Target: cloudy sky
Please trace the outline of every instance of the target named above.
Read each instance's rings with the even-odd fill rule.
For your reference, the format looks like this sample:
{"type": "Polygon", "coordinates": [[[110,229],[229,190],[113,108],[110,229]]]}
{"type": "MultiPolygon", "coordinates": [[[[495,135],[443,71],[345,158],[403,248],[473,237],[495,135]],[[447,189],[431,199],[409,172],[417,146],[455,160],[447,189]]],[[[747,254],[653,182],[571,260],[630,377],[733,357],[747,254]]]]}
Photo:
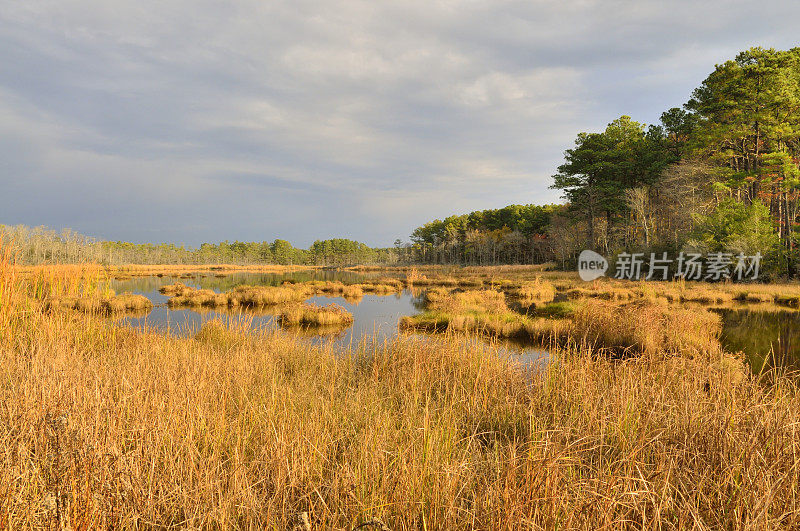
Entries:
{"type": "Polygon", "coordinates": [[[800,2],[564,0],[560,1],[440,0],[385,2],[377,0],[239,0],[235,2],[202,0],[3,0],[0,17],[0,223],[66,227],[105,239],[198,244],[204,241],[288,239],[304,247],[317,238],[346,237],[386,246],[426,221],[451,214],[518,203],[556,202],[560,194],[548,189],[550,177],[578,131],[599,130],[622,113],[651,124],[667,108],[681,105],[715,65],[754,45],[787,49],[797,45],[800,2]]]}

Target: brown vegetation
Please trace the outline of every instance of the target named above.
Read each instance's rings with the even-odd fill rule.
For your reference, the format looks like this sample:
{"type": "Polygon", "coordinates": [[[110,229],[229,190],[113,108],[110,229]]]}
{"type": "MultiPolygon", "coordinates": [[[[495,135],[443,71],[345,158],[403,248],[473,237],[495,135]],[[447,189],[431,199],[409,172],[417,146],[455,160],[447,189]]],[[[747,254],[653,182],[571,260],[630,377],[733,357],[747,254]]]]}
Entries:
{"type": "Polygon", "coordinates": [[[185,285],[184,283],[177,282],[169,285],[165,285],[159,288],[159,292],[164,295],[173,296],[179,295],[178,296],[182,295],[186,292],[191,291],[195,289],[185,285]]]}
{"type": "MultiPolygon", "coordinates": [[[[533,373],[487,346],[448,338],[442,340],[401,337],[385,345],[343,353],[330,347],[314,347],[278,331],[250,332],[230,324],[209,324],[189,339],[123,328],[89,314],[41,311],[30,294],[61,290],[57,285],[33,285],[20,278],[0,249],[0,479],[0,526],[11,528],[289,528],[295,514],[306,511],[315,529],[349,529],[377,517],[393,529],[488,529],[659,528],[800,528],[800,438],[800,396],[796,380],[774,373],[770,385],[740,371],[736,364],[714,349],[689,356],[648,353],[622,362],[600,356],[587,346],[554,351],[548,367],[533,373]]],[[[661,330],[696,316],[671,314],[667,304],[644,308],[651,319],[664,320],[661,330]]]]}
{"type": "Polygon", "coordinates": [[[618,304],[597,300],[589,300],[576,308],[572,316],[572,336],[577,339],[582,339],[600,347],[631,353],[669,353],[691,355],[721,351],[719,340],[721,329],[721,317],[702,308],[688,308],[672,306],[665,302],[641,300],[624,304],[618,304]]]}
{"type": "Polygon", "coordinates": [[[528,307],[545,304],[553,301],[556,295],[556,287],[551,283],[539,277],[532,281],[528,281],[516,282],[510,281],[500,284],[500,287],[510,295],[517,298],[523,306],[528,307]]]}
{"type": "Polygon", "coordinates": [[[445,288],[432,288],[425,291],[425,301],[427,310],[450,313],[485,312],[495,313],[508,311],[505,299],[505,295],[501,292],[493,290],[474,290],[466,291],[456,290],[452,291],[445,288]]]}
{"type": "Polygon", "coordinates": [[[506,304],[504,292],[492,290],[476,290],[466,291],[443,288],[430,288],[425,293],[426,312],[418,315],[402,317],[399,324],[400,328],[409,330],[475,332],[506,338],[523,338],[546,342],[550,342],[566,337],[568,332],[568,324],[560,320],[533,318],[510,311],[506,304]]]}
{"type": "Polygon", "coordinates": [[[372,293],[380,295],[389,294],[400,292],[405,288],[405,283],[399,279],[382,277],[370,282],[365,282],[357,285],[366,293],[372,293]]]}
{"type": "Polygon", "coordinates": [[[176,295],[169,299],[167,303],[171,307],[223,307],[229,305],[229,297],[225,294],[220,294],[208,289],[199,289],[187,288],[182,290],[180,295],[176,295]]]}
{"type": "Polygon", "coordinates": [[[568,321],[543,318],[533,318],[508,311],[503,313],[471,313],[455,314],[439,312],[428,312],[418,315],[401,317],[399,324],[401,329],[431,332],[459,332],[476,333],[494,337],[523,339],[534,341],[550,346],[561,343],[569,337],[570,327],[568,321]]]}
{"type": "Polygon", "coordinates": [[[85,313],[114,314],[126,312],[138,312],[152,309],[152,302],[144,296],[130,293],[124,293],[110,296],[104,295],[62,296],[50,297],[45,300],[45,307],[50,310],[57,309],[68,309],[80,311],[85,313]]]}
{"type": "Polygon", "coordinates": [[[583,343],[621,353],[679,353],[691,355],[721,351],[719,340],[721,321],[719,316],[701,308],[692,308],[670,305],[664,299],[640,298],[632,302],[623,303],[589,299],[568,308],[555,308],[553,312],[542,311],[540,315],[528,316],[509,311],[502,292],[490,290],[463,291],[432,288],[425,293],[426,311],[419,315],[404,317],[400,323],[401,328],[434,331],[452,330],[457,331],[475,331],[503,337],[523,337],[539,341],[554,341],[583,343]]]}
{"type": "Polygon", "coordinates": [[[348,325],[353,322],[352,314],[339,305],[333,304],[325,306],[304,303],[289,306],[282,311],[279,318],[282,325],[300,325],[317,326],[348,325]]]}
{"type": "Polygon", "coordinates": [[[308,297],[307,293],[292,286],[282,286],[278,287],[266,286],[253,286],[241,285],[226,293],[229,306],[257,307],[289,303],[298,301],[308,297]]]}

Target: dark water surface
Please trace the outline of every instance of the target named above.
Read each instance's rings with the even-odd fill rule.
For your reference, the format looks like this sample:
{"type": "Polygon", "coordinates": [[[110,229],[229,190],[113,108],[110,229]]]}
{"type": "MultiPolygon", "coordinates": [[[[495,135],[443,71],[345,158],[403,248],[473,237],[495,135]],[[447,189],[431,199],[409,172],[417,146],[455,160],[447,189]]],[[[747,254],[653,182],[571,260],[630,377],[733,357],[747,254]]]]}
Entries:
{"type": "MultiPolygon", "coordinates": [[[[254,328],[279,326],[277,322],[277,308],[274,312],[267,308],[261,311],[232,311],[188,308],[170,309],[166,304],[169,297],[159,293],[158,289],[162,286],[179,282],[198,288],[224,292],[242,284],[269,286],[278,286],[287,281],[301,282],[311,280],[341,281],[347,283],[364,281],[375,275],[333,271],[306,271],[296,273],[280,274],[236,273],[218,277],[209,273],[193,275],[189,278],[166,276],[137,277],[127,280],[112,280],[109,285],[117,294],[128,291],[145,296],[155,304],[152,310],[141,316],[126,316],[120,321],[134,327],[146,327],[177,335],[186,336],[194,333],[206,322],[213,319],[242,319],[254,328]]],[[[341,297],[313,296],[306,301],[322,306],[336,303],[352,313],[354,321],[350,327],[329,329],[319,328],[286,328],[287,332],[304,336],[313,344],[331,343],[342,347],[357,346],[362,343],[382,343],[400,334],[398,323],[401,317],[419,313],[422,309],[421,298],[406,290],[400,293],[385,295],[366,294],[357,302],[349,302],[341,297]]],[[[500,352],[512,354],[522,363],[535,363],[546,360],[548,355],[546,351],[510,341],[493,341],[500,352]]]]}
{"type": "Polygon", "coordinates": [[[719,310],[723,318],[723,331],[721,339],[723,347],[730,352],[742,352],[755,373],[777,367],[782,367],[792,370],[800,370],[800,312],[781,309],[749,309],[744,308],[719,310]]]}

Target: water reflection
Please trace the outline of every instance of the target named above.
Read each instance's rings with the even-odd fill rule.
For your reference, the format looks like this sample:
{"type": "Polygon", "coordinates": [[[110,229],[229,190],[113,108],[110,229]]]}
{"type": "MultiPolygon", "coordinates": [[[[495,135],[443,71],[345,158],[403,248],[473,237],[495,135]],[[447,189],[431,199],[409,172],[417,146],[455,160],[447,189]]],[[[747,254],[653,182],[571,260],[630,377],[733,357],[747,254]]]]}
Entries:
{"type": "MultiPolygon", "coordinates": [[[[168,308],[166,304],[169,297],[158,292],[161,286],[181,282],[192,287],[212,290],[218,293],[230,290],[241,284],[271,286],[278,286],[287,281],[298,282],[313,280],[341,281],[347,283],[362,282],[375,275],[333,271],[306,271],[286,274],[236,273],[219,277],[212,274],[197,274],[190,277],[154,276],[110,281],[110,287],[118,293],[129,291],[146,296],[154,303],[153,309],[145,315],[126,315],[120,321],[131,326],[153,328],[168,333],[183,336],[193,334],[206,322],[214,319],[244,321],[250,328],[277,327],[280,307],[267,307],[257,310],[189,308],[168,308]]],[[[305,337],[313,344],[332,344],[344,348],[382,344],[400,334],[398,323],[401,317],[419,313],[423,308],[422,291],[405,291],[387,295],[366,294],[357,300],[326,296],[313,296],[306,301],[322,306],[334,303],[341,305],[353,315],[354,323],[347,327],[314,328],[293,327],[285,328],[288,332],[305,337]]],[[[519,362],[532,363],[546,359],[547,352],[522,343],[505,340],[492,340],[493,345],[502,353],[513,354],[519,362]]]]}
{"type": "Polygon", "coordinates": [[[718,310],[723,318],[723,330],[721,338],[723,347],[730,352],[743,352],[753,371],[758,372],[775,367],[784,367],[794,370],[800,370],[800,312],[774,308],[769,310],[735,309],[718,310]]]}
{"type": "Polygon", "coordinates": [[[381,343],[398,335],[398,323],[401,317],[417,313],[415,306],[415,298],[408,290],[401,293],[384,296],[365,294],[359,302],[352,302],[340,297],[326,297],[318,296],[312,297],[307,301],[321,306],[333,303],[339,304],[352,313],[354,320],[353,324],[345,330],[342,336],[335,341],[342,345],[354,345],[366,339],[381,343]]]}

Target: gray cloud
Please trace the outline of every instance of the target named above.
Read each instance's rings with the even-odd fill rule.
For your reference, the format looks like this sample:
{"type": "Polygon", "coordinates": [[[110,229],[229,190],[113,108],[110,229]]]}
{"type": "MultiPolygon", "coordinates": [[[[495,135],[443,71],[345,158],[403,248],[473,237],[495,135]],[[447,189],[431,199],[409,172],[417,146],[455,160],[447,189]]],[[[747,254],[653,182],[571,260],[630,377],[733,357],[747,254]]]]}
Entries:
{"type": "Polygon", "coordinates": [[[206,0],[152,1],[27,0],[7,2],[0,13],[0,222],[68,227],[103,238],[196,243],[226,239],[270,240],[280,236],[305,246],[316,238],[345,236],[384,246],[426,220],[459,212],[523,202],[552,203],[559,195],[548,188],[550,177],[578,131],[599,129],[622,113],[652,123],[665,108],[682,104],[714,65],[753,45],[793,47],[800,6],[794,2],[545,1],[449,0],[388,3],[369,1],[222,2],[206,0]]]}

